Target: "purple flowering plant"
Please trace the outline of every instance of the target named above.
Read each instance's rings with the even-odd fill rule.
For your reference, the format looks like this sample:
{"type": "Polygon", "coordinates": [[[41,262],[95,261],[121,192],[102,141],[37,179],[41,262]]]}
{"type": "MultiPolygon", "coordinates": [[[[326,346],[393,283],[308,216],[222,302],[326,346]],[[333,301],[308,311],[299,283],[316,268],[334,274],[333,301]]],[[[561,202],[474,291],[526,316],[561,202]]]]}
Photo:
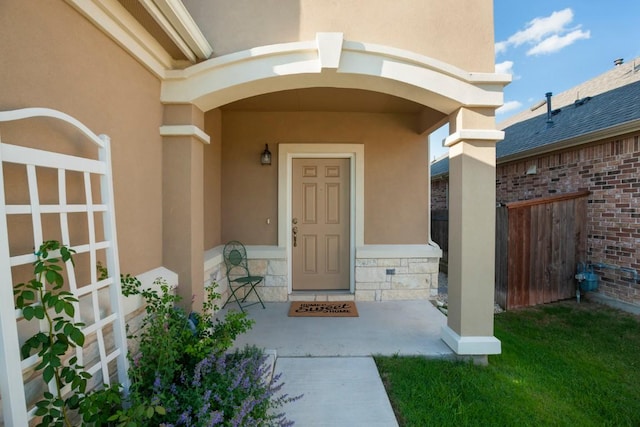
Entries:
{"type": "Polygon", "coordinates": [[[228,352],[237,336],[249,329],[253,323],[244,313],[231,311],[221,320],[216,320],[213,315],[218,308],[214,302],[219,299],[215,283],[206,288],[207,296],[202,312],[188,314],[177,305],[181,298],[163,281],[156,283],[157,290],[141,290],[139,282],[130,276],[124,276],[122,282],[124,295],[141,294],[146,303],[146,313],[139,334],[131,337],[139,342],[139,353],[130,356],[131,365],[130,370],[131,386],[128,405],[133,408],[140,407],[146,408],[162,406],[163,412],[145,413],[144,425],[185,426],[289,426],[293,424],[278,409],[286,403],[298,399],[279,394],[282,387],[279,376],[271,377],[262,351],[254,347],[228,352]]]}
{"type": "Polygon", "coordinates": [[[191,376],[184,376],[176,383],[171,384],[169,388],[177,392],[171,406],[167,407],[167,412],[178,417],[166,417],[176,421],[164,424],[168,426],[292,426],[293,422],[286,419],[285,414],[276,410],[286,403],[294,401],[301,397],[290,397],[284,394],[279,394],[283,385],[278,375],[270,379],[269,366],[265,363],[266,359],[262,351],[254,347],[247,347],[241,350],[223,354],[211,354],[196,365],[191,376]]]}

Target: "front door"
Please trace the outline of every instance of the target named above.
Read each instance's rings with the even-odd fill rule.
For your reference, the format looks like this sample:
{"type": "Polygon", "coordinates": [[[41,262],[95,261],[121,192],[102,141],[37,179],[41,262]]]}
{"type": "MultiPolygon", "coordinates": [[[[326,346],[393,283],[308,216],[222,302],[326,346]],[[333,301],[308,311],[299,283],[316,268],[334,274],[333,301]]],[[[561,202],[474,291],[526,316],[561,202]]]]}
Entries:
{"type": "Polygon", "coordinates": [[[350,160],[341,158],[316,159],[294,158],[292,162],[292,222],[291,226],[292,246],[292,290],[297,291],[334,290],[350,290],[350,160]]]}

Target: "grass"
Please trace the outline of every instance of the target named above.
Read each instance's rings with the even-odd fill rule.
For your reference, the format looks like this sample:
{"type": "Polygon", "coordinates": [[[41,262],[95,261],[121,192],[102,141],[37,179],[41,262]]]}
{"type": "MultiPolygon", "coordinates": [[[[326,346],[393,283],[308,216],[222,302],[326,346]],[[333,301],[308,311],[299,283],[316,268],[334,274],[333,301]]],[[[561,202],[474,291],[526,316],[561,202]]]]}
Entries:
{"type": "Polygon", "coordinates": [[[593,303],[577,303],[569,301],[495,315],[495,335],[502,341],[502,355],[489,357],[489,366],[477,366],[470,363],[412,357],[375,357],[400,426],[640,426],[640,318],[593,303]]]}

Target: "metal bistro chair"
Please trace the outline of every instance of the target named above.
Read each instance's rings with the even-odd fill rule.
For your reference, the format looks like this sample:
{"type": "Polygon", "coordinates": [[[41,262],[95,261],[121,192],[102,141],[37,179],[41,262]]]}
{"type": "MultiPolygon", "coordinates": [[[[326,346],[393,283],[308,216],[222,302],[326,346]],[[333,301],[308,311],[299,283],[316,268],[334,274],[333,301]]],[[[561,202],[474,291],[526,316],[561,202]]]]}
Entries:
{"type": "Polygon", "coordinates": [[[223,252],[224,261],[226,266],[230,294],[222,308],[224,308],[233,298],[243,313],[245,308],[260,303],[264,310],[265,307],[255,287],[264,280],[264,276],[252,276],[249,270],[246,250],[243,244],[238,241],[230,241],[225,246],[223,252]],[[246,303],[247,299],[251,293],[255,294],[258,301],[246,303]],[[244,293],[239,296],[240,291],[244,293]]]}

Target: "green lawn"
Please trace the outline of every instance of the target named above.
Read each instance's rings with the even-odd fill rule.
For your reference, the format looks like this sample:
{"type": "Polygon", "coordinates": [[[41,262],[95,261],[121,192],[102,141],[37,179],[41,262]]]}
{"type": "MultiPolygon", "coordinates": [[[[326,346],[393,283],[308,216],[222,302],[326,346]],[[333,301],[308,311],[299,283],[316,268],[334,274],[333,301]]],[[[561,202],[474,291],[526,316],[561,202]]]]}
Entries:
{"type": "Polygon", "coordinates": [[[593,303],[568,301],[498,314],[495,318],[495,335],[502,341],[502,355],[489,357],[489,366],[477,366],[467,363],[411,357],[376,357],[376,361],[399,422],[401,426],[606,426],[640,426],[640,318],[593,303]]]}

